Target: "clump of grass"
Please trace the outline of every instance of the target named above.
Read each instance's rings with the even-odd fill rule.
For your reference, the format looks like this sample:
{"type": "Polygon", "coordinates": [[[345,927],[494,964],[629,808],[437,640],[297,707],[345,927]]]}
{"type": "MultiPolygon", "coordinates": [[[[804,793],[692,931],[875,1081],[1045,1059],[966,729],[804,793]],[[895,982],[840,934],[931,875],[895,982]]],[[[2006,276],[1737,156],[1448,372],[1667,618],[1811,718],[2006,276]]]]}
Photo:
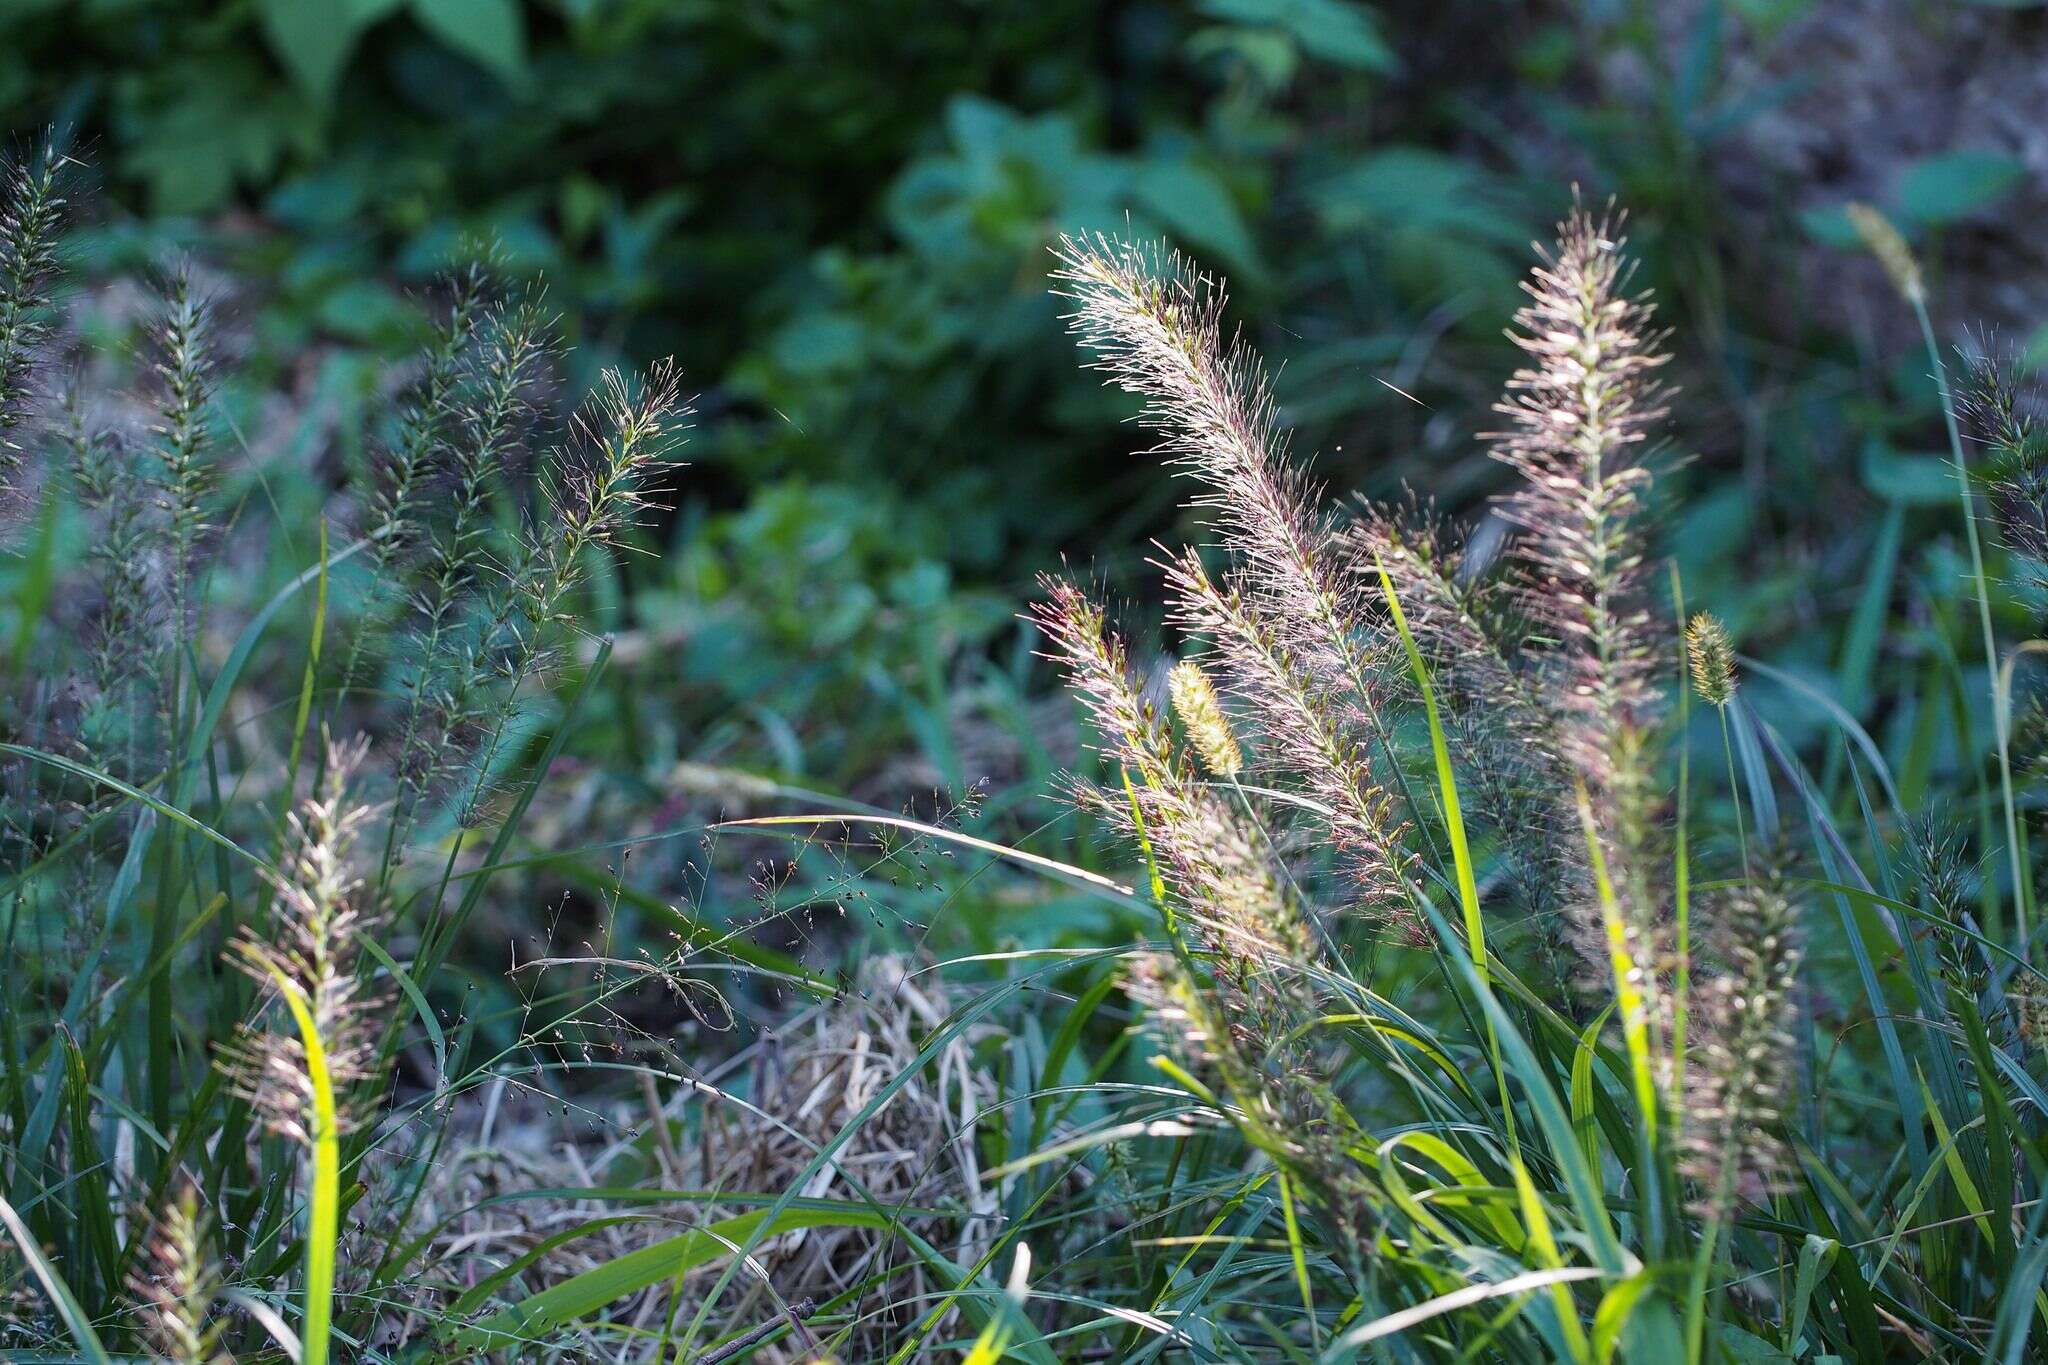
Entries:
{"type": "Polygon", "coordinates": [[[0,216],[0,375],[7,489],[44,489],[54,518],[93,548],[41,598],[25,598],[0,713],[6,797],[0,809],[0,932],[9,964],[0,1030],[0,1196],[15,1253],[3,1290],[37,1306],[0,1324],[0,1346],[207,1360],[288,1350],[298,1360],[352,1359],[382,1314],[377,1285],[414,1272],[421,1247],[398,1238],[411,1188],[386,1151],[420,1129],[443,1131],[475,1072],[456,1069],[474,1023],[442,1025],[453,998],[443,967],[513,848],[521,817],[576,720],[578,692],[603,664],[570,666],[594,559],[622,552],[662,483],[689,410],[671,368],[609,378],[566,428],[542,399],[554,334],[539,303],[480,268],[458,270],[440,292],[411,382],[369,438],[376,465],[350,474],[308,524],[266,524],[246,495],[283,471],[251,468],[228,402],[230,339],[198,267],[165,268],[133,359],[85,353],[57,305],[63,159],[47,149],[8,167],[0,216]],[[438,1083],[423,1089],[400,1078],[422,1047],[440,1060],[438,1083]]]}
{"type": "MultiPolygon", "coordinates": [[[[1750,701],[1728,631],[1711,615],[1663,625],[1645,515],[1666,413],[1663,338],[1634,294],[1618,220],[1575,208],[1532,275],[1515,333],[1529,361],[1509,382],[1493,454],[1516,475],[1499,508],[1517,530],[1500,559],[1464,560],[1457,536],[1414,507],[1331,512],[1292,464],[1256,357],[1225,337],[1223,289],[1177,256],[1109,239],[1064,240],[1056,278],[1083,342],[1163,434],[1162,453],[1201,483],[1217,550],[1169,553],[1161,565],[1175,620],[1201,659],[1171,673],[1176,728],[1154,708],[1133,654],[1078,585],[1052,579],[1036,613],[1054,658],[1089,713],[1109,780],[1077,791],[1141,856],[1159,937],[1132,957],[1124,980],[1175,1099],[1132,1099],[1121,1122],[1086,1124],[1052,1150],[1149,1190],[1174,1257],[1151,1255],[1153,1226],[1133,1226],[1118,1271],[1063,1286],[1143,1320],[1041,1308],[1038,1324],[1142,1354],[1219,1350],[1225,1358],[1672,1360],[1969,1355],[2018,1360],[2043,1325],[2034,1300],[2047,1256],[2036,1050],[2025,1041],[2038,986],[2022,915],[2003,938],[1978,926],[1955,849],[1929,856],[1876,746],[1843,720],[1861,797],[1831,797],[1750,701]],[[1716,801],[1669,752],[1689,746],[1687,683],[1718,722],[1728,778],[1716,801]],[[1781,802],[1801,811],[1811,846],[1802,856],[1781,802]],[[1700,827],[1714,811],[1735,826],[1728,845],[1700,827]]],[[[1995,375],[1977,383],[1994,447],[2000,525],[2025,553],[2030,437],[2024,406],[1995,375]]]]}
{"type": "MultiPolygon", "coordinates": [[[[988,991],[822,1008],[811,1032],[763,1049],[747,1108],[621,1005],[644,982],[709,1020],[699,925],[607,879],[606,946],[519,962],[521,974],[584,973],[524,1002],[543,1021],[494,1054],[474,1018],[446,1019],[452,955],[495,878],[529,853],[514,841],[606,649],[571,650],[594,566],[626,548],[688,413],[669,371],[610,381],[563,434],[546,417],[552,331],[536,300],[471,271],[450,281],[397,410],[289,565],[243,602],[223,582],[260,571],[226,491],[243,481],[219,418],[218,324],[191,272],[169,274],[140,383],[153,417],[128,423],[81,385],[18,408],[16,471],[60,492],[98,541],[78,594],[87,648],[43,631],[35,662],[64,687],[9,683],[2,920],[20,983],[0,997],[0,1214],[14,1247],[4,1345],[84,1355],[364,1357],[917,1358],[1530,1361],[2027,1358],[2048,1319],[2048,1149],[2026,763],[2012,764],[2014,665],[1993,632],[1993,570],[2040,557],[2033,396],[2008,371],[1981,369],[1951,422],[1996,727],[1995,754],[1970,739],[1969,681],[1941,635],[1958,754],[1979,769],[1979,819],[1966,835],[1858,722],[1793,676],[1741,657],[1717,616],[1664,613],[1648,527],[1665,412],[1663,340],[1631,282],[1618,220],[1575,207],[1532,275],[1494,455],[1511,476],[1499,556],[1419,504],[1334,510],[1296,464],[1257,355],[1229,334],[1224,288],[1172,254],[1110,239],[1065,240],[1057,279],[1081,336],[1197,488],[1217,545],[1160,554],[1177,647],[1162,680],[1075,582],[1048,578],[1032,617],[1090,720],[1100,762],[1072,791],[1130,866],[1085,867],[916,820],[848,806],[829,821],[917,837],[880,847],[930,905],[950,894],[928,864],[958,848],[1058,878],[1056,917],[1107,908],[1144,941],[976,952],[988,991]],[[504,1163],[530,1189],[473,1186],[502,1096],[631,1073],[643,1133],[504,1163]],[[1990,446],[1988,554],[1961,443],[1965,417],[1990,446]],[[609,942],[624,906],[676,930],[676,954],[609,942]],[[1835,779],[1817,776],[1778,717],[1814,707],[1835,779]],[[610,1033],[661,1059],[659,1071],[598,1056],[610,1033]],[[1007,1031],[985,1031],[997,1011],[1048,998],[1007,1031]]],[[[40,357],[62,342],[41,268],[0,273],[40,357]]],[[[1926,288],[1902,240],[1873,236],[1931,338],[1926,288]]],[[[746,966],[813,993],[830,986],[753,946],[746,966]]],[[[38,203],[34,170],[16,169],[8,203],[38,203]]],[[[867,897],[851,877],[831,884],[838,911],[867,897]]]]}

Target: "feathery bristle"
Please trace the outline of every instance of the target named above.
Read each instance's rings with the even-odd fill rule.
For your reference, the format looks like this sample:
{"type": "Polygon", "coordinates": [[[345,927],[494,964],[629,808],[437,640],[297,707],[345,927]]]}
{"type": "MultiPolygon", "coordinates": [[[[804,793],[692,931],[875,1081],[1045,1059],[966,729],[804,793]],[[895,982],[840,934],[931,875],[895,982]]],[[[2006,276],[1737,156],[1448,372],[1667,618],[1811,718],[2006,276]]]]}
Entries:
{"type": "Polygon", "coordinates": [[[1642,552],[1632,529],[1649,475],[1640,455],[1666,411],[1652,373],[1667,361],[1650,329],[1650,307],[1625,293],[1631,270],[1615,225],[1575,209],[1526,287],[1532,301],[1517,314],[1515,339],[1532,361],[1512,377],[1499,410],[1514,426],[1496,438],[1492,453],[1525,480],[1503,504],[1504,513],[1524,531],[1519,547],[1536,575],[1525,591],[1525,604],[1535,618],[1555,630],[1580,667],[1564,696],[1600,730],[1639,722],[1650,701],[1653,664],[1648,616],[1635,596],[1642,552]]]}
{"type": "Polygon", "coordinates": [[[1056,291],[1076,304],[1069,324],[1113,383],[1146,401],[1140,420],[1163,436],[1154,453],[1207,486],[1192,504],[1216,512],[1219,535],[1243,578],[1242,587],[1297,662],[1329,696],[1340,696],[1355,722],[1377,727],[1379,685],[1370,651],[1373,596],[1339,571],[1334,528],[1314,511],[1319,493],[1291,463],[1262,365],[1251,347],[1223,336],[1226,290],[1177,254],[1100,236],[1086,239],[1063,237],[1057,247],[1056,291]]]}
{"type": "Polygon", "coordinates": [[[212,438],[209,410],[217,377],[213,354],[211,305],[196,283],[189,263],[180,262],[163,283],[154,331],[152,370],[161,390],[156,422],[151,426],[155,489],[169,552],[170,675],[177,676],[194,623],[198,544],[208,529],[206,502],[219,473],[211,456],[212,438]]]}
{"type": "Polygon", "coordinates": [[[1135,811],[1124,812],[1122,826],[1152,848],[1170,896],[1191,926],[1207,980],[1177,955],[1141,959],[1128,983],[1166,1045],[1219,1078],[1244,1135],[1299,1175],[1311,1196],[1341,1211],[1339,1234],[1350,1239],[1370,1227],[1370,1207],[1356,1196],[1361,1178],[1350,1155],[1359,1135],[1330,1083],[1331,1068],[1302,1022],[1321,1012],[1311,978],[1321,954],[1282,871],[1274,863],[1270,839],[1191,775],[1129,679],[1122,643],[1105,631],[1103,613],[1073,584],[1046,579],[1047,598],[1033,610],[1073,688],[1090,707],[1109,758],[1123,766],[1135,811]]]}
{"type": "Polygon", "coordinates": [[[1933,812],[1925,812],[1906,822],[1902,852],[1904,869],[1928,918],[1942,974],[1955,986],[1975,998],[1991,980],[1992,964],[1983,945],[1976,940],[1971,913],[1973,872],[1966,854],[1966,838],[1959,828],[1933,812]]]}
{"type": "MultiPolygon", "coordinates": [[[[1503,504],[1503,514],[1523,531],[1517,545],[1527,567],[1521,595],[1528,616],[1553,637],[1537,672],[1555,728],[1559,757],[1587,793],[1634,960],[1646,966],[1652,1017],[1663,1008],[1655,984],[1663,959],[1664,926],[1652,871],[1656,817],[1647,751],[1657,669],[1655,634],[1640,591],[1642,547],[1636,523],[1649,474],[1641,458],[1665,410],[1653,373],[1665,363],[1646,303],[1626,293],[1631,269],[1616,223],[1575,207],[1526,286],[1531,301],[1517,313],[1514,339],[1531,361],[1515,374],[1497,411],[1511,419],[1511,429],[1495,436],[1492,454],[1523,478],[1503,504]]],[[[1571,894],[1585,908],[1570,920],[1574,945],[1599,976],[1607,970],[1607,932],[1583,886],[1571,894]]]]}
{"type": "Polygon", "coordinates": [[[58,273],[58,235],[64,220],[63,169],[67,163],[51,137],[31,154],[0,168],[0,497],[12,492],[24,457],[16,433],[30,413],[34,399],[34,370],[49,332],[50,289],[58,273]]]}
{"type": "Polygon", "coordinates": [[[371,496],[370,527],[373,550],[380,564],[389,567],[416,540],[419,498],[456,417],[456,402],[465,354],[474,339],[489,282],[483,266],[474,264],[451,275],[448,306],[424,346],[419,377],[412,383],[399,414],[397,435],[386,452],[381,476],[371,496]]]}
{"type": "Polygon", "coordinates": [[[1044,578],[1048,600],[1033,608],[1033,616],[1055,649],[1050,657],[1065,670],[1069,684],[1091,712],[1105,756],[1124,769],[1135,811],[1107,794],[1099,806],[1129,834],[1140,833],[1153,847],[1172,898],[1204,934],[1207,945],[1248,965],[1301,962],[1312,949],[1306,926],[1261,836],[1223,800],[1197,780],[1172,743],[1165,726],[1132,682],[1123,641],[1106,629],[1104,613],[1070,582],[1044,578]]]}
{"type": "Polygon", "coordinates": [[[565,566],[573,563],[585,547],[611,545],[652,505],[657,488],[649,478],[677,444],[693,410],[681,394],[679,377],[672,362],[662,360],[634,381],[616,370],[606,372],[588,408],[574,419],[581,446],[548,490],[560,525],[560,543],[555,552],[565,566]]]}
{"type": "MultiPolygon", "coordinates": [[[[347,784],[368,749],[365,740],[346,745],[330,745],[321,790],[291,815],[287,855],[272,878],[276,920],[271,926],[246,926],[231,948],[233,963],[256,983],[265,1000],[276,1001],[288,990],[303,1001],[313,1021],[338,1093],[370,1075],[376,1029],[377,997],[356,966],[362,939],[370,930],[371,917],[353,902],[361,884],[350,866],[354,840],[372,810],[351,801],[347,784]]],[[[268,1130],[307,1145],[313,1140],[312,1089],[304,1043],[290,1028],[245,1024],[223,1057],[235,1088],[259,1111],[268,1130]]],[[[351,1120],[345,1110],[337,1117],[345,1128],[351,1120]]]]}
{"type": "Polygon", "coordinates": [[[2021,381],[2022,362],[2013,356],[1988,352],[1972,359],[1958,403],[1971,435],[1988,449],[1983,478],[1999,537],[2020,559],[2020,568],[2038,589],[2048,589],[2048,423],[2043,423],[2044,397],[2037,387],[2021,381]]]}
{"type": "Polygon", "coordinates": [[[1165,567],[1182,625],[1217,641],[1216,660],[1225,672],[1229,691],[1259,719],[1263,741],[1287,774],[1304,785],[1326,813],[1320,814],[1369,912],[1406,920],[1407,870],[1412,858],[1404,843],[1406,830],[1394,817],[1389,799],[1374,778],[1363,751],[1338,720],[1339,706],[1292,657],[1280,632],[1250,606],[1241,592],[1225,592],[1210,579],[1197,553],[1189,549],[1165,567]]]}
{"type": "Polygon", "coordinates": [[[608,370],[587,407],[574,418],[570,443],[556,451],[543,492],[553,520],[527,528],[487,599],[476,655],[483,676],[496,683],[496,704],[467,713],[488,736],[475,756],[467,786],[458,803],[457,819],[471,829],[485,819],[492,770],[527,679],[547,673],[561,638],[577,629],[568,605],[589,571],[589,554],[616,546],[660,492],[656,477],[687,431],[693,406],[681,394],[679,376],[672,362],[663,360],[635,380],[608,370]]]}
{"type": "Polygon", "coordinates": [[[464,611],[475,604],[477,581],[486,566],[490,498],[521,435],[529,390],[544,362],[553,328],[549,318],[532,300],[497,309],[475,327],[473,393],[455,414],[446,441],[451,479],[445,523],[435,526],[424,583],[417,595],[418,624],[407,657],[404,688],[408,703],[397,746],[399,791],[392,810],[392,845],[403,848],[424,799],[455,767],[462,742],[484,722],[495,660],[488,647],[511,613],[514,598],[498,592],[477,630],[464,629],[464,611]]]}
{"type": "Polygon", "coordinates": [[[220,1273],[208,1249],[208,1231],[197,1188],[187,1180],[153,1219],[137,1267],[129,1273],[128,1285],[152,1358],[176,1365],[221,1365],[230,1359],[219,1345],[225,1323],[215,1317],[214,1308],[220,1289],[220,1273]]]}

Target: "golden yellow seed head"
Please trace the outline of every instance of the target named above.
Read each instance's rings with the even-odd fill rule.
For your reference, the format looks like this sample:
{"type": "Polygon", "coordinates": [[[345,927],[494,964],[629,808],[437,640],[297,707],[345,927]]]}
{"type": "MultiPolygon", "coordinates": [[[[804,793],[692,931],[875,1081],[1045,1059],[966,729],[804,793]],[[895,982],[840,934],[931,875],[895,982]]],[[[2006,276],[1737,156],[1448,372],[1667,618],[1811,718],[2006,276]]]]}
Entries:
{"type": "Polygon", "coordinates": [[[1684,631],[1694,687],[1701,699],[1716,707],[1724,706],[1733,698],[1737,683],[1734,665],[1734,651],[1726,629],[1718,619],[1707,613],[1698,613],[1684,631]]]}
{"type": "Polygon", "coordinates": [[[1210,773],[1217,778],[1233,778],[1243,767],[1242,754],[1212,681],[1200,665],[1192,661],[1181,661],[1171,672],[1169,682],[1173,709],[1186,731],[1191,744],[1210,773]]]}
{"type": "Polygon", "coordinates": [[[1924,299],[1924,285],[1919,264],[1901,233],[1880,211],[1868,204],[1858,202],[1847,205],[1846,212],[1858,235],[1883,267],[1900,293],[1911,303],[1924,299]]]}

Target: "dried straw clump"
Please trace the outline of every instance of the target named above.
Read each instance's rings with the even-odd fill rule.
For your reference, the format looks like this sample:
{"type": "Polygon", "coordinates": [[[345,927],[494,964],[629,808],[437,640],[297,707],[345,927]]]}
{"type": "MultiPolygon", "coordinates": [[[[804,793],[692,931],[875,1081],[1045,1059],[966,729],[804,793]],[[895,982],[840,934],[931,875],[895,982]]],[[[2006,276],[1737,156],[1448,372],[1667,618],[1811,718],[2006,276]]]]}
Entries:
{"type": "MultiPolygon", "coordinates": [[[[905,1071],[950,1010],[946,991],[934,975],[913,976],[902,959],[883,956],[863,964],[857,989],[770,1032],[704,1082],[686,1082],[660,1107],[661,1127],[646,1127],[647,1108],[620,1116],[632,1135],[600,1148],[579,1148],[543,1122],[504,1132],[482,1127],[431,1176],[414,1215],[415,1228],[442,1226],[428,1262],[442,1267],[456,1292],[525,1254],[550,1236],[607,1215],[646,1215],[546,1251],[506,1288],[505,1299],[535,1292],[630,1252],[759,1206],[710,1202],[625,1207],[597,1199],[524,1199],[478,1208],[492,1194],[538,1188],[643,1188],[776,1195],[888,1085],[905,1071]]],[[[859,1202],[863,1191],[882,1206],[942,1208],[946,1218],[906,1219],[906,1225],[959,1263],[974,1264],[994,1234],[997,1194],[985,1186],[972,1139],[974,1118],[997,1095],[994,1079],[975,1060],[971,1039],[955,1037],[877,1113],[859,1125],[837,1157],[796,1193],[803,1197],[859,1202]]],[[[853,1228],[820,1228],[773,1237],[755,1251],[705,1314],[712,1337],[783,1318],[783,1305],[823,1305],[868,1280],[874,1282],[847,1308],[808,1319],[816,1343],[843,1360],[883,1359],[943,1289],[894,1235],[853,1228]]],[[[679,1336],[730,1262],[720,1260],[687,1276],[674,1300],[665,1284],[609,1306],[608,1326],[649,1330],[644,1340],[597,1328],[560,1349],[599,1349],[612,1361],[655,1360],[661,1325],[672,1314],[679,1336]]],[[[818,1349],[791,1335],[749,1357],[764,1362],[813,1361],[818,1349]]],[[[393,1314],[381,1337],[400,1342],[418,1327],[419,1316],[393,1314]]],[[[437,1305],[421,1294],[412,1313],[431,1314],[437,1305]]]]}

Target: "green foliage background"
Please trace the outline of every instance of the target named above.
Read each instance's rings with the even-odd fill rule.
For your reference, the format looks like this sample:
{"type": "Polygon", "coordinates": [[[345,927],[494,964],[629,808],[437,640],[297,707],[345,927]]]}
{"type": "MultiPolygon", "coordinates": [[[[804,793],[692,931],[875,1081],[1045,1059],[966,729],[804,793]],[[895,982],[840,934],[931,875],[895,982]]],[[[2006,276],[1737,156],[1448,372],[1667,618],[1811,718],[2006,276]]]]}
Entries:
{"type": "MultiPolygon", "coordinates": [[[[1405,484],[1457,511],[1475,508],[1494,479],[1474,437],[1511,358],[1499,334],[1527,253],[1571,193],[1620,197],[1680,348],[1690,472],[1667,483],[1680,562],[1752,647],[1780,639],[1792,662],[1833,673],[1852,644],[1808,632],[1815,581],[1879,552],[1885,518],[1942,506],[1931,391],[1920,366],[1809,321],[1795,256],[1853,245],[1836,206],[1730,202],[1734,140],[1799,94],[1798,84],[1735,76],[1730,53],[1768,54],[1818,8],[1808,0],[1689,5],[1364,4],[1351,0],[994,0],[730,3],[708,0],[18,0],[0,15],[0,106],[18,133],[52,120],[75,129],[99,180],[89,261],[128,268],[186,246],[232,269],[256,378],[291,396],[309,442],[344,443],[386,360],[416,334],[419,292],[464,242],[490,240],[566,314],[578,387],[604,365],[674,353],[702,398],[675,516],[653,527],[600,625],[651,632],[675,681],[636,699],[663,755],[727,742],[783,773],[849,786],[907,744],[951,777],[945,711],[986,667],[1022,679],[1013,613],[1036,571],[1068,553],[1149,598],[1143,546],[1173,526],[1175,491],[1130,453],[1125,407],[1077,369],[1045,288],[1046,245],[1061,230],[1165,236],[1234,282],[1241,319],[1277,367],[1284,412],[1329,483],[1385,496],[1405,484]]],[[[2009,198],[2024,176],[2010,155],[1966,146],[1893,168],[1880,197],[1937,261],[1942,233],[2009,198]]]]}

